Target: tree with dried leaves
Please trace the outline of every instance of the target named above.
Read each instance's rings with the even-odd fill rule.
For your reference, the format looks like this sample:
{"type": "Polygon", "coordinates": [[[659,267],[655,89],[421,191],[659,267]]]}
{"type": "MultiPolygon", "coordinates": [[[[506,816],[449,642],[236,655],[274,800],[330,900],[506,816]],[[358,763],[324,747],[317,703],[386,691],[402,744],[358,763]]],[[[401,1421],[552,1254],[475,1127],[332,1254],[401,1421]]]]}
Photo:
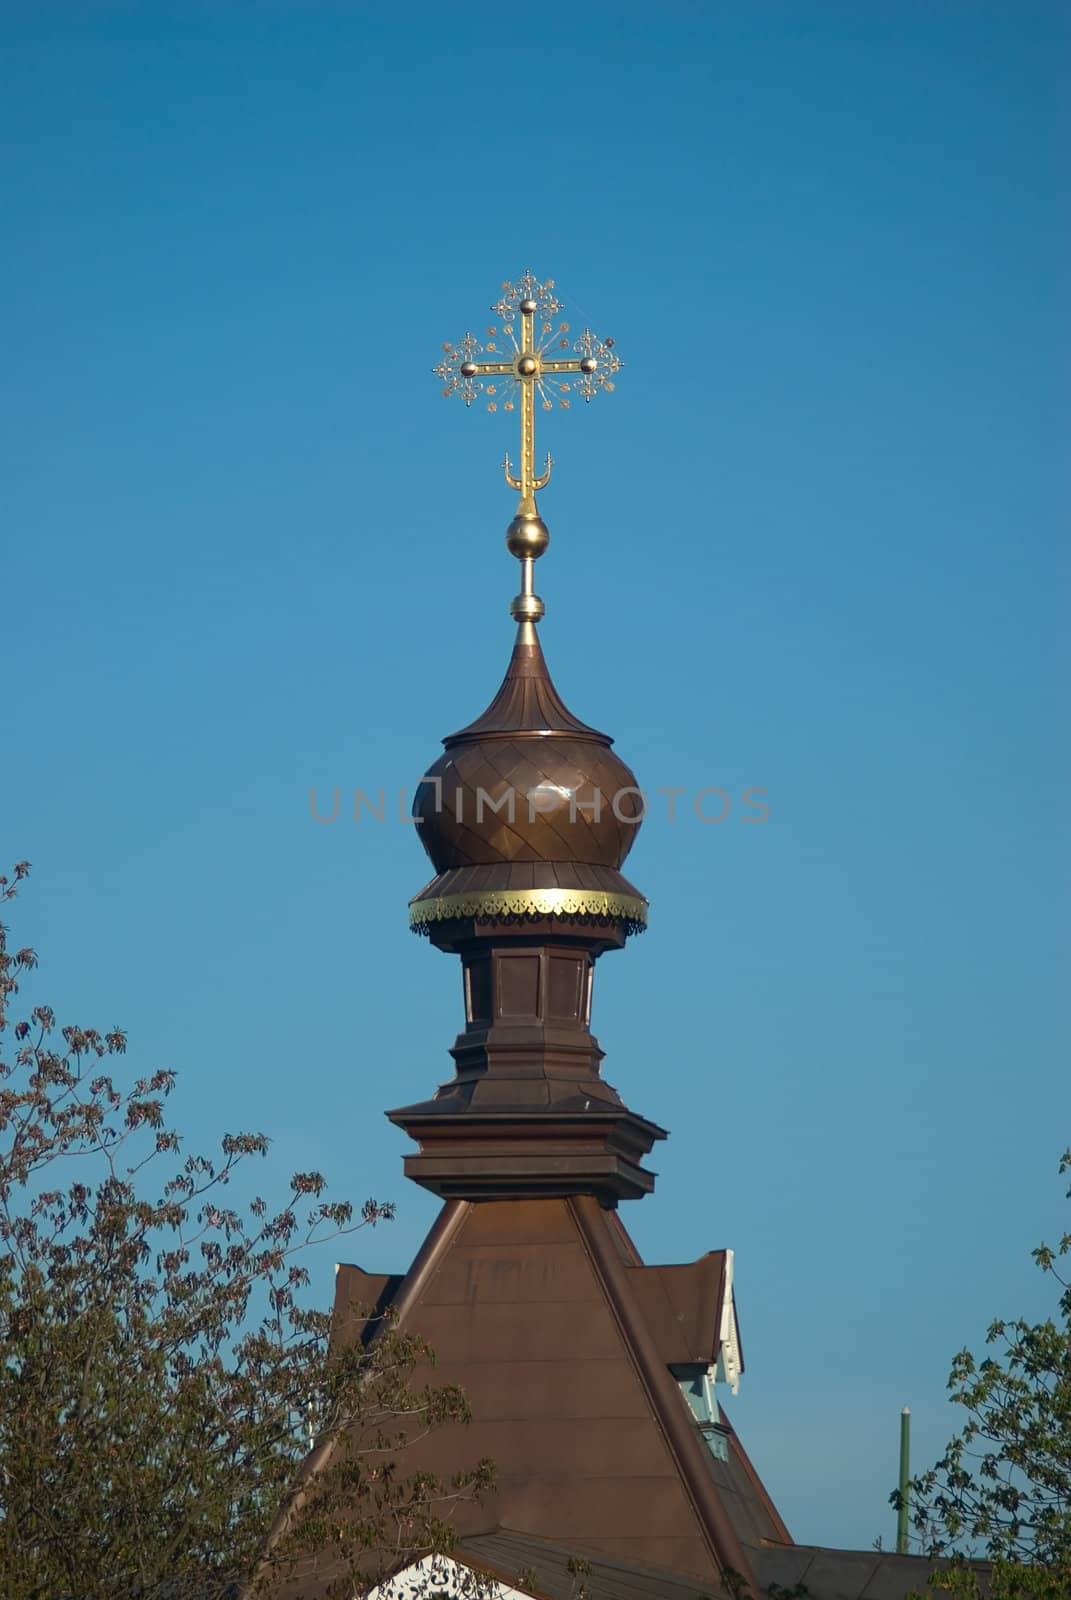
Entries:
{"type": "MultiPolygon", "coordinates": [[[[995,1320],[986,1341],[996,1352],[979,1362],[966,1348],[955,1357],[949,1381],[952,1400],[966,1409],[968,1420],[935,1467],[911,1483],[912,1516],[928,1554],[980,1552],[995,1563],[985,1592],[998,1600],[1067,1600],[1071,1593],[1071,1282],[1058,1265],[1071,1251],[1071,1233],[1065,1232],[1055,1248],[1043,1244],[1033,1252],[1035,1262],[1057,1284],[1057,1314],[1041,1322],[995,1320]]],[[[962,1560],[930,1580],[935,1588],[974,1600],[982,1591],[977,1575],[962,1560]]],[[[1060,1174],[1071,1172],[1071,1149],[1060,1161],[1060,1174]]]]}
{"type": "MultiPolygon", "coordinates": [[[[50,1007],[39,1003],[17,1020],[11,1014],[20,984],[38,964],[31,948],[11,948],[0,926],[0,1584],[6,1600],[221,1600],[249,1578],[277,1511],[291,1498],[310,1435],[337,1446],[258,1571],[267,1586],[328,1546],[339,1595],[431,1549],[447,1549],[449,1500],[479,1492],[489,1473],[482,1464],[448,1482],[398,1472],[393,1460],[406,1438],[467,1415],[459,1390],[420,1383],[416,1372],[431,1356],[421,1342],[385,1325],[372,1340],[329,1350],[329,1316],[301,1304],[309,1247],[391,1217],[391,1206],[369,1201],[357,1215],[347,1202],[328,1201],[320,1173],[295,1173],[287,1205],[274,1214],[261,1198],[230,1206],[228,1188],[242,1165],[267,1153],[262,1134],[227,1134],[215,1158],[185,1154],[165,1114],[175,1075],[162,1070],[122,1088],[112,1073],[126,1035],[58,1024],[50,1007]]],[[[0,882],[0,900],[11,901],[30,869],[22,862],[0,882]]]]}

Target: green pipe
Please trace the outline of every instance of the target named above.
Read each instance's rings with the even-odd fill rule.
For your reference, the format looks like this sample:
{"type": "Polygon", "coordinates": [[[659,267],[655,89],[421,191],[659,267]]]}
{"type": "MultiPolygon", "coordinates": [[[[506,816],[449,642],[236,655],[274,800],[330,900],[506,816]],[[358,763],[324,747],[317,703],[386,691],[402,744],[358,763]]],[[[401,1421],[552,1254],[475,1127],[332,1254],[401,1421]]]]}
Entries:
{"type": "Polygon", "coordinates": [[[896,1550],[898,1554],[908,1554],[908,1520],[910,1471],[909,1466],[910,1444],[910,1409],[905,1406],[901,1414],[899,1478],[899,1502],[897,1518],[896,1550]]]}

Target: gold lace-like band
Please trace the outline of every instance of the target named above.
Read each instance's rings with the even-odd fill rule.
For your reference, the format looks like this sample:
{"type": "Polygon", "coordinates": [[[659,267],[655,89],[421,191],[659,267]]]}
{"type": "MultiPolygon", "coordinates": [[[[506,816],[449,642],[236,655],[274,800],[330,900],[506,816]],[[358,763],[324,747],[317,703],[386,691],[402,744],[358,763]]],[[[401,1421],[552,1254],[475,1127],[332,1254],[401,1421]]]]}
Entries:
{"type": "Polygon", "coordinates": [[[554,916],[625,920],[629,925],[629,931],[639,931],[646,927],[648,905],[642,898],[598,890],[582,890],[548,888],[527,890],[490,890],[448,895],[411,902],[409,916],[410,928],[424,931],[429,923],[455,918],[497,919],[505,916],[536,917],[554,916]]]}

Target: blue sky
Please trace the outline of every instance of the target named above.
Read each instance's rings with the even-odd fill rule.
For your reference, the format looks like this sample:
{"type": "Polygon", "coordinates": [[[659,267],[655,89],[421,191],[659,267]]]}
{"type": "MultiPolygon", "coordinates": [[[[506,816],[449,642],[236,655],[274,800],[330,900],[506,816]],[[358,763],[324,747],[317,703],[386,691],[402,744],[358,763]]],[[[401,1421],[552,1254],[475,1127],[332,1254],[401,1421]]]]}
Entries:
{"type": "Polygon", "coordinates": [[[508,657],[516,571],[500,540],[513,503],[498,474],[511,420],[443,401],[430,371],[443,341],[484,324],[500,281],[527,267],[557,280],[573,319],[612,336],[627,365],[614,395],[550,419],[541,437],[559,463],[542,505],[553,539],[539,572],[547,658],[570,708],[611,733],[645,785],[768,790],[767,824],[651,814],[628,865],[653,904],[649,934],[601,964],[594,1017],[611,1079],[635,1108],[670,1129],[655,1196],[623,1213],[647,1259],[679,1260],[734,1245],[747,1371],[732,1415],[797,1539],[864,1546],[891,1533],[899,1408],[912,1405],[917,1465],[931,1461],[956,1420],[943,1395],[950,1357],[997,1316],[1051,1305],[1028,1251],[1066,1225],[1056,1161],[1071,1137],[1066,1071],[1065,678],[1068,354],[1066,193],[1068,10],[1057,3],[712,4],[488,6],[84,3],[6,8],[3,496],[7,683],[2,845],[36,867],[15,924],[44,957],[36,990],[70,1020],[129,1028],[134,1067],[177,1067],[176,1121],[194,1147],[243,1126],[273,1135],[269,1190],[297,1166],[320,1166],[340,1194],[396,1198],[399,1220],[347,1250],[370,1268],[404,1268],[436,1210],[399,1172],[405,1141],[381,1117],[446,1078],[461,1005],[456,965],[407,933],[406,902],[430,874],[411,826],[346,820],[354,787],[409,791],[447,733],[484,707],[508,657]],[[309,790],[345,796],[336,825],[310,820],[309,790]]]}

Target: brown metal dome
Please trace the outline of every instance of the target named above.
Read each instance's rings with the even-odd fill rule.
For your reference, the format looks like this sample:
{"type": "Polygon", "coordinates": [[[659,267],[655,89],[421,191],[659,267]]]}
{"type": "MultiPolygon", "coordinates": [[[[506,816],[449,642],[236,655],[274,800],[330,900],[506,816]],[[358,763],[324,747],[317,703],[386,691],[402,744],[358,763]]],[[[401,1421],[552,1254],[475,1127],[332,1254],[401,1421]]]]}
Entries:
{"type": "Polygon", "coordinates": [[[644,810],[635,775],[613,750],[611,738],[572,716],[553,686],[533,623],[522,621],[505,678],[487,710],[471,724],[444,740],[445,749],[417,790],[413,808],[421,839],[438,876],[411,902],[411,920],[417,928],[449,916],[537,915],[594,916],[642,927],[646,918],[646,901],[619,870],[633,844],[644,810]]]}

